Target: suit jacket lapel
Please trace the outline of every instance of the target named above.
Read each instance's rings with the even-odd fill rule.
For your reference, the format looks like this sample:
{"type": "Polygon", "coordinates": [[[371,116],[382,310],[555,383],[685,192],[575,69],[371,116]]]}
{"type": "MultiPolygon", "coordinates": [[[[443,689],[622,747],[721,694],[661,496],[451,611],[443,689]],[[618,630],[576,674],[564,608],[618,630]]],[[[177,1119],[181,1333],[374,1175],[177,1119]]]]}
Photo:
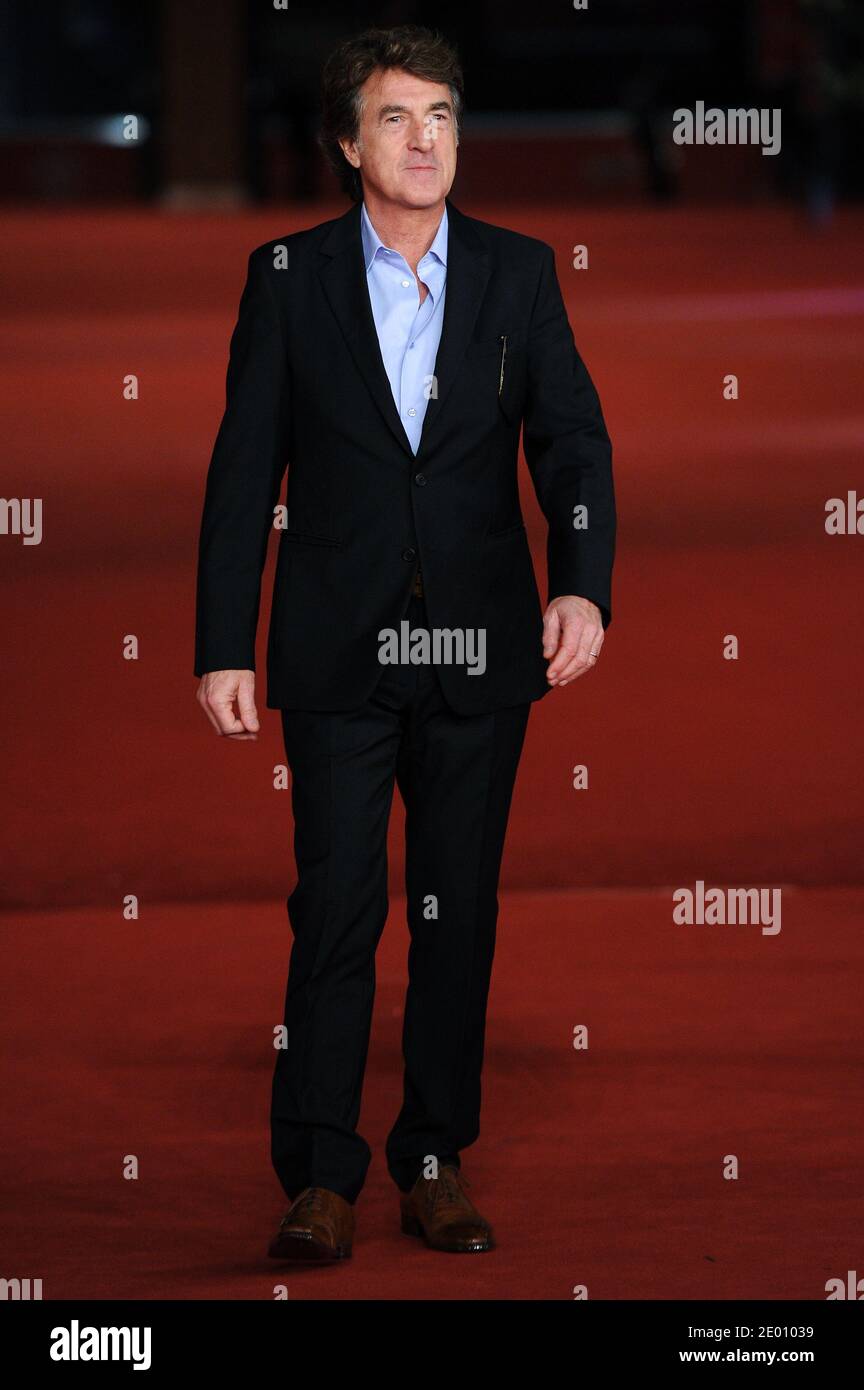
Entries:
{"type": "MultiPolygon", "coordinates": [[[[413,459],[413,452],[396,407],[382,357],[370,301],[360,231],[360,203],[356,204],[333,225],[319,248],[326,258],[320,270],[322,285],[356,365],[387,426],[406,453],[413,459]]],[[[428,400],[417,458],[428,451],[439,428],[439,422],[469,340],[489,277],[489,257],[471,222],[447,199],[448,221],[447,277],[442,331],[434,370],[436,394],[428,400]]]]}
{"type": "Polygon", "coordinates": [[[448,236],[447,270],[443,325],[434,371],[437,396],[429,396],[417,458],[428,453],[440,432],[441,423],[452,388],[458,374],[486,289],[490,274],[489,255],[470,218],[460,212],[447,198],[448,236]]]}
{"type": "Polygon", "coordinates": [[[399,418],[380,351],[368,289],[360,229],[360,204],[356,203],[345,215],[334,222],[320,249],[326,258],[319,272],[323,287],[356,365],[385,421],[399,444],[410,452],[410,443],[399,418]]]}

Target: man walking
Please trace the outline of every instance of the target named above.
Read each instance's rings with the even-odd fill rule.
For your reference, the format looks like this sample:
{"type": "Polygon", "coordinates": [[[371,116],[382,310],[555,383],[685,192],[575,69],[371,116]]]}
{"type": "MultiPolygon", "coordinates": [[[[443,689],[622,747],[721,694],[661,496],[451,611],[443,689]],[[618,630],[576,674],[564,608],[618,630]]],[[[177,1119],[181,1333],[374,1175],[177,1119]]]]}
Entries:
{"type": "Polygon", "coordinates": [[[588,672],[597,661],[609,621],[615,523],[610,443],[595,389],[573,341],[548,245],[468,217],[450,202],[462,111],[462,77],[453,48],[429,30],[410,26],[365,33],[344,43],[324,66],[322,140],[353,205],[345,215],[254,250],[230,350],[226,405],[208,475],[199,552],[196,664],[201,704],[220,735],[255,738],[254,646],[266,545],[287,466],[287,523],[280,537],[267,656],[267,707],[280,710],[292,785],[297,883],[287,902],[293,939],[285,1004],[286,1048],[276,1055],[271,1110],[272,1162],[291,1205],[268,1250],[274,1258],[329,1261],[351,1255],[356,1202],[372,1155],[357,1126],[373,1006],[376,948],[387,914],[386,834],[395,784],[405,801],[409,978],[403,1030],[404,1095],[386,1146],[387,1167],[399,1191],[402,1230],[441,1250],[476,1253],[493,1248],[492,1230],[466,1193],[460,1155],[478,1136],[486,1009],[495,941],[498,877],[513,786],[532,701],[588,672]],[[548,526],[548,605],[542,610],[519,504],[517,467],[520,428],[528,467],[548,526]]]}

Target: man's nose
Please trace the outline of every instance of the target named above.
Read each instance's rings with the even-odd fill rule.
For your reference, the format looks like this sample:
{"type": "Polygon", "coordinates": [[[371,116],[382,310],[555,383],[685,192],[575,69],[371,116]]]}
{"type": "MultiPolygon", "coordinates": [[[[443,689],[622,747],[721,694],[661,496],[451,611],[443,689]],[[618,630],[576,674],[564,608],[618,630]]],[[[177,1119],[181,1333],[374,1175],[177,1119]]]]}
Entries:
{"type": "Polygon", "coordinates": [[[435,134],[432,121],[427,120],[414,122],[410,134],[410,145],[427,150],[434,144],[435,134]]]}

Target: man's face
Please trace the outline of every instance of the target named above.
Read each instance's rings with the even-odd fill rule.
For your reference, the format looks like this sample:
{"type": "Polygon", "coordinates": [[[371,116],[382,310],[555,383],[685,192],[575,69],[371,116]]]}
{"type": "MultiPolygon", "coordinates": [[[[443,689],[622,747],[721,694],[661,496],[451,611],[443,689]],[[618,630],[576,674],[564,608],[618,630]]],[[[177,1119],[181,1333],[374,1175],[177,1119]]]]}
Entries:
{"type": "Polygon", "coordinates": [[[364,193],[374,192],[380,198],[407,208],[420,209],[438,204],[449,191],[456,172],[456,138],[454,114],[449,89],[446,85],[428,81],[398,69],[375,71],[362,86],[363,105],[357,141],[341,141],[342,149],[353,166],[361,170],[364,193]]]}

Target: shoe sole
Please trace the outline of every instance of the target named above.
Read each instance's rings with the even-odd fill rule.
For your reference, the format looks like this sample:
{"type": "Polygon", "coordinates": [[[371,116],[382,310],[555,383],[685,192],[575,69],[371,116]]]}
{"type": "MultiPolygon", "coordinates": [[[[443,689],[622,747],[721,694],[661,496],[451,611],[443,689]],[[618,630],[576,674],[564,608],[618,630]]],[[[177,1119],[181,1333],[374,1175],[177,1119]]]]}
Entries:
{"type": "Polygon", "coordinates": [[[352,1245],[340,1245],[334,1248],[320,1243],[311,1238],[298,1235],[287,1238],[280,1244],[267,1250],[269,1258],[287,1262],[306,1264],[328,1264],[352,1257],[352,1245]]]}
{"type": "Polygon", "coordinates": [[[491,1233],[484,1243],[462,1244],[450,1244],[436,1243],[430,1240],[418,1219],[413,1214],[403,1212],[401,1218],[401,1229],[403,1234],[419,1238],[425,1241],[428,1248],[448,1253],[485,1253],[495,1249],[495,1245],[491,1233]]]}

